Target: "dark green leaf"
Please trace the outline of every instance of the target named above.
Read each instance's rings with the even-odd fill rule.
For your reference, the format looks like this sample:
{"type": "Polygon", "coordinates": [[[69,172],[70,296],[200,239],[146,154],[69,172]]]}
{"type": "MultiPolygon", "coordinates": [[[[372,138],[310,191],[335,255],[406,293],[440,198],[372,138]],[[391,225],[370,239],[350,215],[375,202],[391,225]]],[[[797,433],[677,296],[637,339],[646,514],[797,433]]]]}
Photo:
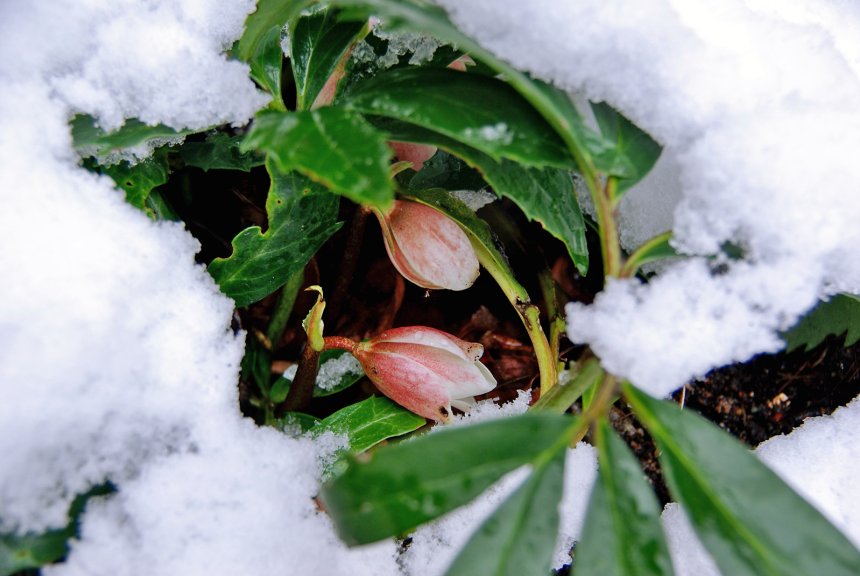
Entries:
{"type": "Polygon", "coordinates": [[[296,16],[305,8],[313,4],[315,0],[258,0],[256,10],[248,16],[245,22],[243,34],[237,44],[235,52],[239,59],[249,62],[272,29],[281,30],[290,19],[296,16]]]}
{"type": "Polygon", "coordinates": [[[442,8],[419,0],[336,0],[333,4],[351,7],[350,14],[354,19],[365,18],[371,14],[381,17],[389,30],[405,30],[431,35],[444,42],[453,44],[477,60],[482,61],[496,71],[537,110],[561,138],[590,185],[596,185],[595,167],[605,171],[607,166],[622,165],[617,162],[613,145],[586,127],[569,98],[565,93],[542,82],[533,79],[498,58],[456,28],[451,22],[442,8]]]}
{"type": "Polygon", "coordinates": [[[465,73],[444,68],[409,67],[390,70],[360,84],[341,100],[344,105],[360,112],[388,117],[411,123],[444,135],[481,151],[498,161],[505,158],[536,166],[574,167],[563,141],[525,99],[506,83],[496,78],[479,74],[465,73]]]}
{"type": "Polygon", "coordinates": [[[243,143],[243,150],[254,149],[264,150],[272,157],[281,171],[295,170],[360,204],[366,204],[385,209],[393,201],[393,182],[389,175],[389,162],[392,155],[384,135],[369,124],[357,113],[334,107],[324,107],[318,110],[293,112],[264,112],[258,115],[250,132],[243,143]]]}
{"type": "Polygon", "coordinates": [[[368,461],[352,460],[346,472],[324,487],[321,497],[343,540],[350,545],[362,544],[401,534],[468,502],[504,474],[522,465],[537,462],[557,452],[560,444],[566,445],[575,429],[576,421],[564,416],[528,414],[469,426],[444,429],[417,439],[377,450],[368,461]]]}
{"type": "Polygon", "coordinates": [[[621,194],[642,179],[653,167],[662,152],[661,146],[655,141],[649,135],[605,103],[601,102],[591,106],[603,136],[607,140],[614,143],[618,156],[626,159],[624,167],[620,170],[610,170],[606,173],[619,177],[617,192],[621,194]]]}
{"type": "Polygon", "coordinates": [[[416,415],[386,398],[377,396],[373,396],[358,403],[345,407],[324,419],[312,430],[316,434],[330,432],[347,435],[350,451],[357,453],[363,452],[382,441],[389,438],[399,436],[418,429],[426,423],[425,419],[416,415]]]}
{"type": "Polygon", "coordinates": [[[76,536],[78,532],[80,518],[89,499],[93,497],[106,495],[114,491],[113,485],[105,484],[94,487],[86,493],[78,496],[73,500],[68,512],[69,523],[63,528],[52,530],[39,534],[28,533],[20,534],[0,533],[0,576],[8,576],[24,570],[41,567],[58,561],[64,558],[68,551],[67,541],[76,536]]]}
{"type": "Polygon", "coordinates": [[[127,202],[148,213],[148,198],[153,189],[166,183],[168,179],[169,170],[166,151],[162,149],[151,156],[133,165],[125,160],[113,165],[99,166],[98,170],[112,178],[117,185],[125,191],[127,202]]]}
{"type": "Polygon", "coordinates": [[[574,563],[576,576],[672,576],[673,570],[660,519],[661,510],[652,489],[635,457],[623,441],[612,430],[604,419],[597,426],[596,437],[600,464],[598,478],[593,487],[581,540],[577,545],[574,563]]]}
{"type": "Polygon", "coordinates": [[[329,7],[323,7],[304,14],[295,20],[290,31],[290,59],[297,90],[297,108],[301,110],[310,108],[326,82],[347,54],[350,47],[366,29],[366,22],[339,22],[337,11],[329,7]]]}
{"type": "Polygon", "coordinates": [[[340,226],[337,222],[338,198],[296,173],[283,174],[266,164],[272,179],[266,205],[269,222],[268,230],[264,233],[256,226],[244,230],[233,239],[233,252],[229,258],[216,258],[207,268],[223,292],[235,300],[238,307],[246,306],[272,293],[285,283],[290,276],[303,268],[320,247],[340,226]]]}
{"type": "Polygon", "coordinates": [[[243,380],[255,383],[264,397],[270,395],[271,365],[271,354],[256,338],[248,337],[246,341],[245,353],[241,362],[241,373],[243,380]]]}
{"type": "Polygon", "coordinates": [[[860,297],[847,294],[840,294],[833,297],[828,301],[821,303],[805,316],[783,336],[786,342],[788,352],[804,345],[806,351],[816,347],[829,335],[846,335],[844,345],[849,346],[860,340],[860,297]]]}
{"type": "Polygon", "coordinates": [[[271,424],[274,427],[279,430],[290,433],[297,431],[301,433],[306,433],[313,429],[321,420],[314,416],[308,414],[297,412],[287,412],[282,418],[274,419],[271,424]]]}
{"type": "Polygon", "coordinates": [[[200,168],[206,171],[213,169],[238,170],[248,172],[254,167],[264,164],[264,158],[258,154],[242,152],[240,146],[244,136],[229,136],[222,132],[213,132],[207,136],[204,142],[185,142],[179,149],[179,153],[186,165],[200,168]]]}
{"type": "Polygon", "coordinates": [[[563,494],[564,472],[566,450],[563,446],[553,457],[535,468],[525,482],[495,510],[473,535],[446,572],[446,576],[544,576],[549,575],[559,526],[559,503],[563,494]]]}
{"type": "Polygon", "coordinates": [[[283,99],[282,90],[282,71],[284,60],[284,56],[281,44],[281,27],[273,27],[266,32],[255,46],[255,50],[248,61],[251,71],[251,77],[258,85],[271,94],[273,98],[269,108],[282,111],[286,109],[283,99]]]}
{"type": "Polygon", "coordinates": [[[416,173],[410,172],[404,181],[404,186],[412,190],[421,190],[431,188],[442,188],[449,191],[462,190],[479,190],[485,187],[485,182],[480,173],[469,166],[461,159],[444,151],[438,151],[435,155],[425,162],[421,170],[416,173]]]}
{"type": "MultiPolygon", "coordinates": [[[[587,273],[589,259],[585,233],[585,223],[573,189],[573,185],[569,171],[555,168],[530,168],[508,160],[497,161],[488,155],[445,136],[424,129],[399,122],[382,122],[378,124],[395,139],[435,145],[456,155],[478,170],[497,195],[509,198],[531,219],[540,222],[549,233],[563,242],[579,271],[583,274],[587,273]]],[[[418,188],[422,181],[416,176],[409,186],[418,188]]]]}
{"type": "Polygon", "coordinates": [[[178,131],[164,125],[149,126],[136,119],[128,119],[122,127],[111,133],[104,132],[97,124],[93,117],[86,115],[76,115],[71,122],[72,136],[76,150],[84,157],[92,156],[98,159],[103,159],[114,153],[148,144],[161,144],[165,142],[178,142],[184,136],[193,132],[188,130],[178,131]]]}
{"type": "Polygon", "coordinates": [[[661,450],[661,465],[671,493],[683,506],[699,538],[711,554],[722,572],[734,576],[820,574],[831,576],[860,574],[860,552],[814,508],[797,494],[731,435],[694,413],[680,410],[677,404],[656,400],[628,385],[624,385],[624,393],[636,416],[646,427],[661,450]]]}

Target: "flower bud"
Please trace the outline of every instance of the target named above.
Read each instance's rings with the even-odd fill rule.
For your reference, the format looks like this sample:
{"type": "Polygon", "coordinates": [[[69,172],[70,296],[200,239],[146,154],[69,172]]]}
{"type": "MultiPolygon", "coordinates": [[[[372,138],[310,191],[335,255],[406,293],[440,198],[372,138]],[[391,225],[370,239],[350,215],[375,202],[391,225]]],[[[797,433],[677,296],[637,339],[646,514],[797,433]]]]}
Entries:
{"type": "Polygon", "coordinates": [[[386,215],[374,210],[380,222],[385,240],[385,247],[394,266],[406,279],[424,288],[435,289],[464,290],[473,284],[479,273],[479,262],[472,246],[464,231],[453,221],[433,208],[414,202],[395,200],[393,207],[386,215]]]}
{"type": "Polygon", "coordinates": [[[466,342],[442,331],[427,327],[418,326],[391,329],[368,341],[357,344],[353,352],[362,365],[366,374],[379,390],[388,397],[416,414],[438,421],[450,420],[452,406],[465,411],[474,404],[474,396],[491,391],[496,385],[496,380],[479,359],[483,353],[483,345],[475,343],[466,342]]]}

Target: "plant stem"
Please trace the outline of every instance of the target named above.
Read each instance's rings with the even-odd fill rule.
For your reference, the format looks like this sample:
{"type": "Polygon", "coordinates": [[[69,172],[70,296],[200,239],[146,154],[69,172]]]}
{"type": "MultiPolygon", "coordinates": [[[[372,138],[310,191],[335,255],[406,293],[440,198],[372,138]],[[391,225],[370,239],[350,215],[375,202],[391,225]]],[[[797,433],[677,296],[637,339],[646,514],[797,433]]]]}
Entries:
{"type": "MultiPolygon", "coordinates": [[[[615,376],[609,373],[604,373],[603,381],[597,390],[590,404],[583,414],[583,419],[591,425],[606,413],[618,397],[618,389],[617,380],[615,376]]],[[[583,439],[588,430],[587,427],[571,440],[571,445],[573,446],[583,439]]]]}
{"type": "Polygon", "coordinates": [[[565,320],[560,308],[555,284],[548,266],[544,266],[538,273],[538,279],[545,303],[549,325],[549,346],[552,354],[555,359],[559,359],[560,338],[566,327],[565,320]]]}
{"type": "Polygon", "coordinates": [[[366,222],[370,209],[364,206],[358,205],[351,220],[336,285],[329,301],[329,318],[336,322],[344,303],[348,289],[353,279],[359,256],[366,226],[366,222]]]}
{"type": "Polygon", "coordinates": [[[307,343],[303,348],[297,371],[284,402],[275,411],[277,417],[282,417],[285,412],[302,410],[309,404],[313,396],[313,390],[319,368],[319,361],[320,353],[307,343]]]}
{"type": "Polygon", "coordinates": [[[324,350],[339,349],[348,351],[352,353],[358,344],[358,342],[349,338],[341,336],[328,336],[324,338],[324,350]]]}
{"type": "Polygon", "coordinates": [[[582,395],[586,390],[595,385],[605,374],[597,358],[591,357],[584,361],[580,361],[575,368],[576,373],[572,380],[566,384],[556,386],[543,395],[529,410],[538,412],[545,412],[562,414],[568,410],[582,395]]]}
{"type": "Polygon", "coordinates": [[[605,277],[618,277],[621,273],[623,264],[616,221],[616,202],[615,193],[617,186],[617,180],[611,176],[607,178],[604,188],[592,192],[592,197],[597,210],[601,248],[605,277]]]}
{"type": "Polygon", "coordinates": [[[483,246],[480,242],[473,242],[476,254],[480,263],[494,279],[508,298],[520,317],[531,341],[538,364],[540,376],[540,384],[541,394],[547,393],[557,382],[557,370],[556,357],[540,324],[539,309],[531,303],[527,292],[506,270],[502,270],[496,261],[483,246]]]}
{"type": "Polygon", "coordinates": [[[293,309],[298,292],[304,281],[304,271],[300,270],[288,278],[286,284],[282,287],[281,292],[267,331],[266,336],[272,348],[276,347],[282,336],[285,328],[293,309]]]}

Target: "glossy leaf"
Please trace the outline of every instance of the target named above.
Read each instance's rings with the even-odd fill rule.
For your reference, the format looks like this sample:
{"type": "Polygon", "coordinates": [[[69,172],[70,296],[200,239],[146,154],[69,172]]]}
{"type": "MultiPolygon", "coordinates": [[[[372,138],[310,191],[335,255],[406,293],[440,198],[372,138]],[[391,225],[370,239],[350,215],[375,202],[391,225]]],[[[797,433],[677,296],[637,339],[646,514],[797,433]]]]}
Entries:
{"type": "Polygon", "coordinates": [[[816,347],[829,335],[845,335],[844,345],[849,346],[860,340],[860,297],[848,294],[839,294],[827,301],[819,304],[784,335],[788,352],[803,346],[805,350],[810,350],[816,347]]]}
{"type": "Polygon", "coordinates": [[[413,431],[425,425],[425,419],[416,415],[386,398],[379,396],[374,396],[341,409],[319,422],[311,431],[315,434],[330,432],[347,436],[351,452],[360,453],[389,438],[399,436],[413,431]]]}
{"type": "Polygon", "coordinates": [[[535,467],[524,483],[499,506],[471,537],[447,571],[445,576],[471,576],[479,574],[489,576],[545,576],[551,573],[551,564],[559,527],[559,504],[563,494],[564,472],[566,449],[563,447],[547,461],[535,467]]]}
{"type": "Polygon", "coordinates": [[[362,544],[401,534],[468,502],[503,475],[525,464],[534,463],[546,458],[568,443],[578,421],[563,416],[528,414],[469,426],[449,428],[403,443],[377,450],[368,461],[351,460],[348,470],[324,487],[321,497],[343,540],[350,545],[362,544]]]}
{"type": "Polygon", "coordinates": [[[282,172],[296,170],[333,191],[349,198],[357,203],[370,205],[385,209],[393,201],[393,182],[389,175],[389,161],[392,155],[384,135],[369,124],[357,113],[334,107],[324,107],[314,111],[282,112],[269,111],[259,114],[242,146],[242,150],[256,149],[266,151],[282,172]]]}
{"type": "Polygon", "coordinates": [[[126,201],[137,208],[149,213],[147,201],[152,190],[166,183],[169,175],[169,167],[165,150],[160,150],[151,156],[135,164],[131,164],[124,160],[116,164],[98,167],[99,171],[111,177],[118,186],[126,192],[126,201]]]}
{"type": "Polygon", "coordinates": [[[591,104],[592,110],[600,128],[603,137],[614,144],[614,148],[618,156],[625,158],[625,167],[616,171],[610,169],[607,173],[618,177],[617,194],[621,194],[640,181],[655,165],[662,151],[662,147],[645,132],[604,102],[591,104]]]}
{"type": "Polygon", "coordinates": [[[178,142],[186,135],[193,132],[189,130],[178,131],[163,125],[150,126],[136,119],[128,119],[122,127],[113,132],[107,133],[99,127],[93,117],[86,115],[76,115],[71,122],[71,127],[74,146],[78,152],[84,157],[92,156],[98,159],[103,159],[112,154],[131,148],[139,147],[151,143],[178,142]]]}
{"type": "Polygon", "coordinates": [[[409,67],[390,70],[360,84],[342,98],[342,104],[353,110],[400,120],[434,131],[479,150],[496,160],[506,158],[535,166],[575,167],[563,142],[547,123],[517,91],[502,80],[489,76],[461,72],[444,68],[409,67]]]}
{"type": "Polygon", "coordinates": [[[336,222],[339,199],[296,173],[281,174],[268,164],[269,173],[272,179],[266,204],[270,225],[264,234],[257,225],[243,230],[232,240],[233,252],[229,258],[216,258],[207,268],[223,292],[235,300],[238,307],[246,306],[272,293],[285,283],[290,276],[303,268],[319,248],[341,226],[336,222]]]}
{"type": "MultiPolygon", "coordinates": [[[[584,275],[587,271],[589,262],[584,219],[573,189],[573,184],[569,171],[555,168],[530,168],[508,160],[497,161],[477,150],[438,133],[399,122],[380,122],[380,127],[390,133],[393,138],[435,145],[461,158],[469,165],[478,170],[497,195],[511,199],[528,218],[538,222],[552,235],[564,243],[578,270],[584,275]]],[[[416,188],[421,183],[416,176],[416,188]]]]}
{"type": "Polygon", "coordinates": [[[282,111],[286,110],[282,93],[282,72],[284,60],[283,50],[281,46],[281,28],[273,27],[264,34],[255,48],[255,52],[251,56],[248,62],[251,72],[250,76],[259,86],[272,95],[272,100],[268,106],[273,109],[282,111]]]}
{"type": "Polygon", "coordinates": [[[297,432],[301,434],[311,431],[321,420],[314,416],[299,412],[287,412],[283,417],[275,419],[271,423],[272,426],[279,430],[289,433],[293,433],[297,432]]]}
{"type": "Polygon", "coordinates": [[[722,573],[737,576],[765,574],[769,575],[826,574],[832,576],[860,574],[860,552],[833,525],[728,433],[690,411],[683,411],[675,404],[654,399],[628,384],[622,390],[637,417],[655,440],[661,452],[660,462],[671,493],[683,506],[699,538],[714,558],[722,573]]]}
{"type": "Polygon", "coordinates": [[[249,62],[255,53],[259,52],[259,45],[265,41],[266,36],[273,29],[280,31],[290,19],[296,16],[305,8],[313,4],[315,0],[257,0],[256,10],[247,17],[242,35],[236,46],[235,53],[242,61],[249,62]]]}
{"type": "Polygon", "coordinates": [[[601,420],[596,429],[596,442],[599,454],[598,478],[593,487],[581,540],[577,545],[574,561],[576,576],[672,576],[673,569],[660,518],[661,508],[636,458],[621,438],[617,436],[605,420],[601,420]]]}
{"type": "Polygon", "coordinates": [[[621,166],[624,159],[618,159],[611,142],[608,142],[585,126],[579,113],[564,92],[532,78],[498,58],[456,28],[442,8],[419,0],[334,0],[334,4],[350,7],[350,13],[352,18],[365,18],[370,15],[382,17],[388,30],[406,30],[423,34],[429,34],[444,42],[450,43],[477,60],[482,61],[497,72],[538,111],[560,137],[590,186],[597,185],[595,169],[605,170],[607,166],[621,166]]]}
{"type": "Polygon", "coordinates": [[[310,108],[326,82],[347,54],[350,47],[367,27],[365,22],[344,22],[339,20],[337,11],[329,6],[303,14],[293,22],[290,32],[290,60],[297,90],[297,108],[301,110],[310,108]]]}
{"type": "Polygon", "coordinates": [[[264,165],[264,159],[262,155],[251,152],[241,152],[240,146],[244,136],[229,136],[222,132],[211,132],[203,142],[185,142],[179,149],[179,154],[186,165],[200,168],[205,171],[214,169],[235,170],[248,172],[254,167],[264,165]]]}

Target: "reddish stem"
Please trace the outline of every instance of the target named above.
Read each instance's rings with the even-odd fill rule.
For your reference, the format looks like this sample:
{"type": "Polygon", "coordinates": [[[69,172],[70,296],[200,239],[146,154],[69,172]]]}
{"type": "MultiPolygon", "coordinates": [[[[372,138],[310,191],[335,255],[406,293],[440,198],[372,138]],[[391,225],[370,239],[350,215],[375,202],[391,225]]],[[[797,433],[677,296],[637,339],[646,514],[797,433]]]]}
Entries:
{"type": "Polygon", "coordinates": [[[353,353],[358,345],[358,342],[349,338],[341,336],[329,336],[324,338],[324,350],[337,349],[346,350],[353,353]]]}

